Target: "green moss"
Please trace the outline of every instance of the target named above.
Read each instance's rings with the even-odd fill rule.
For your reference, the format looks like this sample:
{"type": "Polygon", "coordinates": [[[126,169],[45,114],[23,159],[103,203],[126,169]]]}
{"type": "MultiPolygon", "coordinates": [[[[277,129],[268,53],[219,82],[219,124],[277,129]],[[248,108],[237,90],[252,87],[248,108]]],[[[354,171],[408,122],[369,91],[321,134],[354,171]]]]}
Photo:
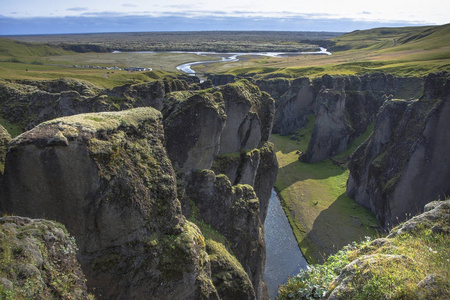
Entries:
{"type": "Polygon", "coordinates": [[[60,118],[45,122],[38,126],[45,126],[51,124],[62,124],[75,127],[81,127],[83,130],[95,132],[100,131],[110,131],[123,125],[123,122],[126,122],[127,126],[137,128],[139,124],[142,124],[143,120],[156,120],[160,119],[160,115],[159,111],[149,107],[145,108],[137,108],[129,110],[117,112],[105,112],[99,113],[81,114],[73,116],[60,118]]]}
{"type": "Polygon", "coordinates": [[[11,136],[13,138],[19,135],[23,132],[23,128],[22,124],[15,124],[10,122],[2,117],[0,117],[0,125],[2,125],[8,132],[11,136]]]}
{"type": "MultiPolygon", "coordinates": [[[[449,219],[448,213],[439,218],[420,219],[414,229],[399,235],[372,241],[368,236],[364,242],[352,243],[327,259],[323,265],[315,265],[288,280],[287,284],[280,287],[277,299],[307,299],[307,294],[320,291],[314,299],[327,299],[340,282],[345,282],[345,287],[335,292],[344,299],[446,299],[450,297],[450,285],[448,263],[450,256],[447,250],[450,245],[448,234],[449,219]],[[432,286],[422,286],[418,284],[427,276],[432,276],[436,279],[432,286]],[[441,231],[432,228],[445,228],[441,231]],[[343,278],[338,280],[338,275],[343,278]]],[[[402,224],[390,231],[395,233],[402,225],[402,224]]]]}
{"type": "Polygon", "coordinates": [[[229,298],[242,299],[242,294],[251,294],[253,289],[252,284],[247,274],[237,259],[229,253],[223,244],[208,239],[206,243],[207,246],[207,250],[211,263],[213,282],[220,296],[226,295],[229,298]]]}

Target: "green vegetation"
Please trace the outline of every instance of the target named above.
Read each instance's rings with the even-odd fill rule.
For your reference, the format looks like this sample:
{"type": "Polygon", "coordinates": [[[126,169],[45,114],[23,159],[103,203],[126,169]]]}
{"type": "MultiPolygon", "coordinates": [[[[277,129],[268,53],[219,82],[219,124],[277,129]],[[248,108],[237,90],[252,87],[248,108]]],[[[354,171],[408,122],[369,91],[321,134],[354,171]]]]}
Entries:
{"type": "Polygon", "coordinates": [[[87,295],[84,276],[75,256],[76,248],[75,238],[69,236],[64,226],[58,223],[44,220],[29,221],[18,217],[5,217],[1,219],[0,230],[0,299],[12,300],[17,299],[94,299],[87,295]]]}
{"type": "MultiPolygon", "coordinates": [[[[295,276],[279,289],[278,300],[291,299],[327,299],[334,290],[337,295],[343,299],[448,299],[450,295],[449,267],[450,255],[448,251],[450,240],[445,230],[436,230],[436,228],[448,228],[449,218],[448,214],[435,219],[429,224],[421,220],[417,222],[413,229],[402,231],[402,233],[372,241],[368,236],[364,242],[350,244],[328,259],[323,265],[315,265],[295,276]],[[425,278],[429,278],[427,284],[425,278]]],[[[396,232],[402,225],[399,226],[390,232],[396,232]]]]}
{"type": "Polygon", "coordinates": [[[271,141],[275,146],[279,167],[279,173],[275,186],[300,248],[308,261],[312,263],[324,261],[326,257],[352,241],[359,240],[366,236],[376,236],[377,223],[373,214],[358,205],[345,194],[346,184],[349,173],[345,165],[335,162],[345,161],[345,157],[351,154],[356,148],[373,130],[373,125],[358,139],[354,141],[347,151],[336,157],[312,164],[300,162],[297,158],[301,152],[306,151],[314,123],[314,117],[310,115],[308,125],[295,134],[297,140],[277,135],[271,135],[271,141]]]}
{"type": "Polygon", "coordinates": [[[224,65],[215,69],[216,72],[223,73],[244,74],[249,75],[258,73],[261,78],[277,76],[291,78],[296,75],[317,77],[326,74],[336,74],[357,75],[374,72],[385,72],[401,76],[425,76],[429,73],[446,70],[450,70],[450,45],[448,41],[450,37],[450,24],[439,26],[392,28],[379,28],[368,30],[356,31],[342,35],[331,40],[329,50],[334,53],[330,56],[318,55],[305,55],[281,58],[269,58],[247,62],[242,65],[237,62],[224,65]],[[269,72],[258,72],[269,68],[274,68],[269,72]],[[264,66],[263,70],[259,70],[262,63],[264,66]]]}
{"type": "Polygon", "coordinates": [[[22,126],[19,124],[15,124],[11,123],[2,117],[0,115],[0,125],[2,125],[8,132],[11,136],[13,138],[17,136],[22,133],[22,126]]]}

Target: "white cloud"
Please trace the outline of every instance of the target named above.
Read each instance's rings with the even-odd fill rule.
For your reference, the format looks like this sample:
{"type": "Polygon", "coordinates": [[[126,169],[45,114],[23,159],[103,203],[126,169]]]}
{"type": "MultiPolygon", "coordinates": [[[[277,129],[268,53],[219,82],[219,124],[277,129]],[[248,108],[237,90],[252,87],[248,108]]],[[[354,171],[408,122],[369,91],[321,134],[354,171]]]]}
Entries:
{"type": "Polygon", "coordinates": [[[417,22],[433,24],[440,24],[449,23],[450,1],[429,0],[425,3],[421,0],[387,0],[367,1],[343,0],[339,1],[333,0],[308,1],[276,0],[200,0],[189,2],[182,0],[124,0],[124,2],[107,0],[94,0],[83,2],[84,7],[77,7],[69,4],[77,4],[77,0],[46,0],[46,6],[39,1],[33,0],[16,0],[14,1],[0,1],[0,11],[11,11],[4,16],[19,17],[49,17],[53,12],[55,16],[79,16],[86,12],[93,15],[103,12],[106,7],[109,12],[126,15],[131,14],[158,16],[173,14],[177,15],[182,14],[187,17],[204,16],[216,16],[280,17],[280,18],[300,16],[304,17],[338,19],[344,18],[371,21],[384,21],[401,20],[407,22],[417,22]]]}

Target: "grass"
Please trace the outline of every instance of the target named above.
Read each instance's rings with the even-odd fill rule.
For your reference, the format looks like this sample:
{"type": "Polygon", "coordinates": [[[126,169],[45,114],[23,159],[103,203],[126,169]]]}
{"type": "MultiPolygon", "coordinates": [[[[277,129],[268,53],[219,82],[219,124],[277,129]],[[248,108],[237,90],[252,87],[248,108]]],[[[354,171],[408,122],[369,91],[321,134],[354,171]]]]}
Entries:
{"type": "MultiPolygon", "coordinates": [[[[372,213],[358,205],[345,194],[349,171],[344,167],[336,165],[329,159],[314,164],[304,163],[298,160],[299,152],[306,151],[314,121],[311,116],[308,126],[297,133],[301,141],[293,140],[286,136],[272,135],[270,140],[275,146],[279,167],[279,172],[275,187],[281,199],[282,205],[288,218],[300,247],[308,262],[313,263],[325,261],[326,257],[351,242],[361,239],[365,236],[377,236],[375,228],[377,224],[375,217],[372,213]]],[[[370,133],[370,128],[364,136],[354,142],[346,153],[342,154],[339,158],[349,154],[357,147],[358,143],[365,139],[370,133]]]]}
{"type": "Polygon", "coordinates": [[[338,283],[335,279],[338,275],[345,276],[348,282],[345,288],[339,291],[340,297],[346,299],[450,299],[449,267],[450,255],[448,251],[450,240],[445,232],[439,232],[432,229],[437,226],[448,227],[448,215],[432,222],[431,226],[424,223],[418,225],[415,230],[405,232],[395,237],[376,242],[367,237],[364,242],[350,244],[328,259],[323,265],[317,265],[295,276],[279,289],[278,300],[291,299],[312,299],[307,296],[315,294],[314,299],[327,299],[331,292],[336,288],[338,283]],[[435,285],[420,287],[419,282],[431,275],[436,277],[435,285]]]}
{"type": "Polygon", "coordinates": [[[8,132],[11,136],[13,138],[19,135],[23,132],[22,130],[22,126],[19,124],[15,124],[11,123],[2,117],[0,115],[0,125],[2,125],[8,132]]]}

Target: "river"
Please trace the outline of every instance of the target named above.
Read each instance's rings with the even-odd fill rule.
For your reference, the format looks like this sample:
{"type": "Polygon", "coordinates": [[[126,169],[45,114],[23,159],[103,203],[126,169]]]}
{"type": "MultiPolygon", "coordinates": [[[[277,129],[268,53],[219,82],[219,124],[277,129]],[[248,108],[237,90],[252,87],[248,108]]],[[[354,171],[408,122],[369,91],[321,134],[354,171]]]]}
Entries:
{"type": "Polygon", "coordinates": [[[264,275],[264,279],[268,288],[270,298],[272,299],[277,295],[278,285],[283,284],[287,281],[288,276],[292,276],[298,274],[301,269],[307,269],[307,263],[299,248],[291,227],[278,199],[276,192],[272,189],[272,194],[270,199],[267,216],[265,222],[266,263],[264,275]]]}
{"type": "Polygon", "coordinates": [[[200,56],[211,56],[220,58],[220,60],[208,61],[200,61],[185,63],[178,66],[177,65],[177,69],[185,73],[190,74],[195,74],[195,71],[190,67],[198,64],[209,64],[229,62],[234,62],[239,61],[239,56],[244,56],[248,55],[253,56],[283,57],[303,55],[331,55],[332,53],[328,52],[327,49],[320,47],[320,51],[310,52],[265,52],[243,53],[229,53],[207,52],[171,52],[174,53],[189,53],[196,54],[200,56]]]}

